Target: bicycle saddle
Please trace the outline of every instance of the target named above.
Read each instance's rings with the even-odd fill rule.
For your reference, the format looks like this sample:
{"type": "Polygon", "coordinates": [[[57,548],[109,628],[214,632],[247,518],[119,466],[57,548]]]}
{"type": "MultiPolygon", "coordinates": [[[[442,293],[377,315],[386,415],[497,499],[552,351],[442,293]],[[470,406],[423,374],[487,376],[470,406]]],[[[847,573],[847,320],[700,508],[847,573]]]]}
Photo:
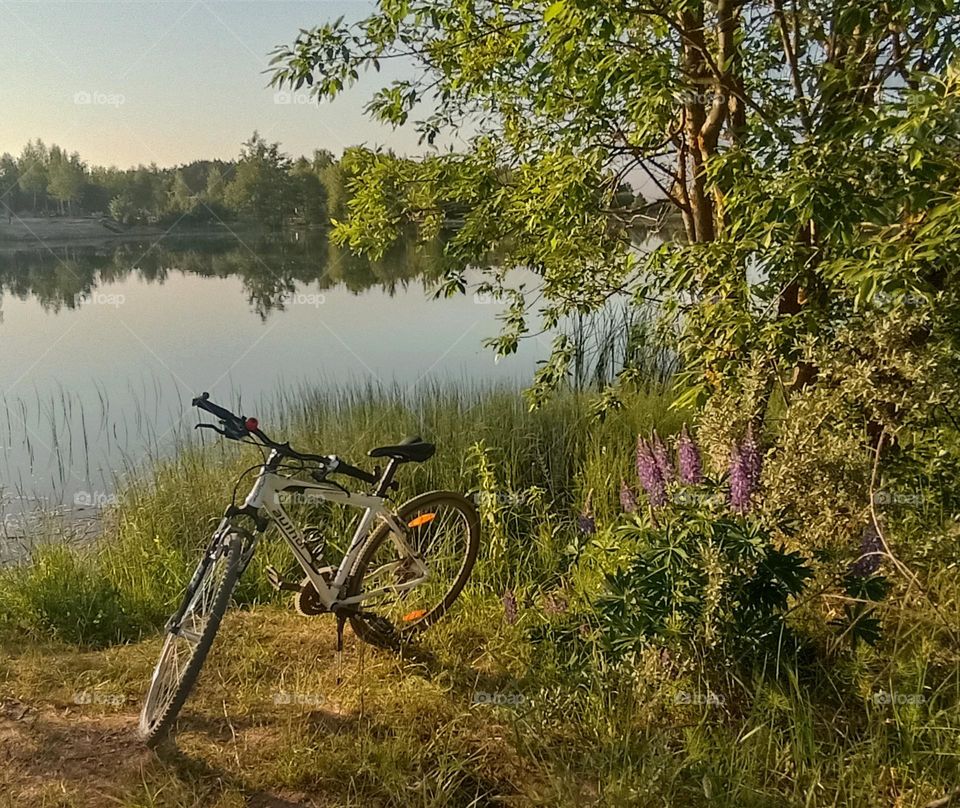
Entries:
{"type": "Polygon", "coordinates": [[[436,449],[435,445],[424,441],[419,437],[409,437],[404,439],[398,444],[379,447],[369,450],[368,457],[389,457],[400,462],[424,462],[434,455],[436,449]]]}

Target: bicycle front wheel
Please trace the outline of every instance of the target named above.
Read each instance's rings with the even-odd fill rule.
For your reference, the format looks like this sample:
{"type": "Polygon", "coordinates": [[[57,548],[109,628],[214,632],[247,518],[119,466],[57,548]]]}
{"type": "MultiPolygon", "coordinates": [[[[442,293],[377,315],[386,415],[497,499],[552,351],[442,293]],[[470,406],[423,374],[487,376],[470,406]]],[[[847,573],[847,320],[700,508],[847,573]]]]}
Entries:
{"type": "Polygon", "coordinates": [[[242,539],[235,534],[230,534],[214,544],[205,554],[195,572],[184,598],[186,603],[179,624],[168,628],[168,632],[141,711],[139,726],[140,735],[148,746],[154,746],[169,733],[199,674],[228,605],[239,576],[242,539]]]}
{"type": "Polygon", "coordinates": [[[433,624],[445,614],[462,591],[474,566],[479,548],[480,522],[476,508],[468,499],[456,493],[437,491],[418,496],[404,504],[397,513],[397,519],[405,533],[402,543],[388,524],[384,523],[371,535],[355,563],[347,588],[348,596],[366,595],[357,607],[360,611],[375,615],[377,619],[368,619],[360,615],[351,617],[351,625],[359,638],[380,647],[395,648],[403,641],[433,624]],[[404,586],[419,578],[424,580],[409,588],[404,586]],[[404,544],[412,549],[416,559],[403,548],[404,544]],[[426,568],[425,576],[417,562],[418,558],[426,568]]]}

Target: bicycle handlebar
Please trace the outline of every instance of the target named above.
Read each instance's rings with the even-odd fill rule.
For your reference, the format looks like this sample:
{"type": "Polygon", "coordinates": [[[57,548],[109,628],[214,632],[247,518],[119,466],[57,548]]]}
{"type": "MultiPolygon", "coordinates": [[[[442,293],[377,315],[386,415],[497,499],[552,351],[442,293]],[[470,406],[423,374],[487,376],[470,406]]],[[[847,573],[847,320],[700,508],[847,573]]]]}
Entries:
{"type": "Polygon", "coordinates": [[[205,427],[213,429],[228,438],[234,440],[240,440],[248,436],[254,436],[262,444],[283,456],[307,462],[315,462],[321,464],[327,473],[339,473],[374,485],[380,480],[377,476],[349,464],[334,455],[317,455],[298,452],[287,443],[278,443],[270,439],[259,427],[257,419],[239,416],[209,400],[209,393],[205,392],[192,400],[192,406],[210,413],[220,419],[223,428],[210,424],[197,424],[197,428],[205,427]]]}

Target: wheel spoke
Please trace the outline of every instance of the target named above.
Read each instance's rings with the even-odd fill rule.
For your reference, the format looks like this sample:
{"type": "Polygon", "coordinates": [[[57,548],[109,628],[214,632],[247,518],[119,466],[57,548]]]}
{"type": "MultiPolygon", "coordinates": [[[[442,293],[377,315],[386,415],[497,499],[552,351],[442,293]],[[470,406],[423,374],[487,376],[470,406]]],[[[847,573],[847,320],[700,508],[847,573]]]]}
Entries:
{"type": "Polygon", "coordinates": [[[202,560],[203,568],[194,590],[189,599],[178,624],[169,623],[163,647],[150,684],[141,715],[141,731],[149,736],[178,696],[194,655],[198,650],[211,620],[215,615],[217,601],[236,554],[229,545],[223,544],[202,560]]]}
{"type": "Polygon", "coordinates": [[[362,591],[371,593],[379,589],[387,590],[364,600],[364,607],[377,613],[402,628],[421,620],[445,600],[447,595],[458,581],[469,551],[471,538],[471,523],[459,505],[443,502],[403,513],[400,523],[408,526],[403,541],[399,541],[393,532],[386,533],[366,562],[367,573],[363,574],[362,591]],[[405,543],[415,552],[425,568],[425,577],[416,560],[401,550],[405,543]],[[401,592],[392,588],[418,578],[425,578],[418,584],[401,592]]]}

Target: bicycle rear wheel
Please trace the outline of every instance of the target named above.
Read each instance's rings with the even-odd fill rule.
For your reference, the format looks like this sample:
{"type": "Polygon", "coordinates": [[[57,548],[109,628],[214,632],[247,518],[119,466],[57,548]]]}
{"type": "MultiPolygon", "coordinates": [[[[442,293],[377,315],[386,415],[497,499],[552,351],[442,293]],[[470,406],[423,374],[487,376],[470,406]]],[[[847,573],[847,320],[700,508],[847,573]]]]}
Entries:
{"type": "Polygon", "coordinates": [[[461,494],[437,491],[418,496],[404,504],[397,513],[398,521],[405,529],[405,540],[427,567],[427,579],[411,588],[397,591],[397,587],[420,577],[414,558],[402,551],[392,528],[386,522],[377,528],[367,541],[354,566],[347,587],[348,597],[384,590],[363,600],[358,606],[361,611],[375,614],[377,619],[371,620],[359,615],[351,617],[351,624],[358,637],[369,643],[387,648],[393,648],[438,621],[448,610],[465,586],[477,558],[480,534],[480,521],[475,506],[461,494]]]}
{"type": "Polygon", "coordinates": [[[169,733],[196,680],[211,646],[238,580],[242,541],[237,534],[229,534],[210,548],[198,565],[184,598],[186,604],[177,630],[169,629],[142,708],[139,724],[140,735],[148,746],[154,746],[169,733]]]}

